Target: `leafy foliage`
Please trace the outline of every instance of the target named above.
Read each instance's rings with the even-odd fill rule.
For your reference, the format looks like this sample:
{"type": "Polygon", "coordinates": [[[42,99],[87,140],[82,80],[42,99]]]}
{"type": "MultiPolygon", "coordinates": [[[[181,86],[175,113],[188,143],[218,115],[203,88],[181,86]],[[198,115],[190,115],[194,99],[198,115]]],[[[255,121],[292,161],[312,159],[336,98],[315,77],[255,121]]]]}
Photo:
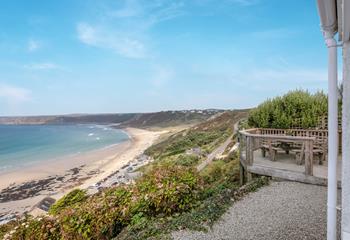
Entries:
{"type": "Polygon", "coordinates": [[[189,166],[187,167],[194,166],[199,162],[200,157],[195,155],[186,155],[182,154],[177,156],[176,156],[173,162],[174,164],[174,165],[189,166]]]}
{"type": "Polygon", "coordinates": [[[72,206],[86,199],[87,198],[86,191],[84,190],[79,189],[75,189],[63,197],[54,204],[53,204],[49,210],[49,213],[53,215],[55,215],[57,214],[64,209],[72,206]]]}
{"type": "Polygon", "coordinates": [[[296,126],[303,128],[313,128],[317,127],[319,117],[327,115],[327,97],[324,93],[320,92],[311,95],[309,92],[301,90],[296,90],[288,93],[281,97],[277,97],[273,99],[270,99],[261,104],[255,109],[250,112],[248,120],[248,124],[253,127],[270,128],[282,128],[284,129],[296,126]]]}
{"type": "Polygon", "coordinates": [[[181,212],[193,206],[198,199],[199,191],[201,187],[199,176],[193,169],[180,166],[169,166],[165,165],[161,167],[158,166],[154,168],[141,179],[137,181],[133,191],[133,197],[138,198],[138,202],[133,207],[135,211],[144,213],[148,216],[165,215],[170,215],[175,212],[181,212]]]}
{"type": "MultiPolygon", "coordinates": [[[[168,139],[148,149],[147,153],[157,160],[143,169],[143,175],[133,184],[109,188],[91,196],[87,196],[84,190],[75,190],[64,197],[51,207],[49,216],[41,218],[27,218],[17,223],[11,223],[16,226],[16,230],[11,239],[147,239],[164,238],[164,234],[177,229],[185,227],[193,229],[200,229],[203,222],[211,223],[217,219],[231,203],[232,195],[238,188],[238,155],[232,154],[224,160],[215,161],[205,168],[202,172],[198,173],[195,167],[201,159],[201,153],[188,154],[183,152],[197,146],[209,152],[232,134],[234,122],[246,115],[246,111],[226,112],[215,118],[172,136],[168,139]]],[[[4,232],[14,228],[5,228],[4,232]]]]}
{"type": "Polygon", "coordinates": [[[193,169],[182,166],[171,166],[165,165],[161,167],[157,166],[145,174],[132,185],[110,188],[98,194],[87,197],[84,190],[74,190],[59,201],[51,208],[50,213],[55,215],[52,217],[45,217],[41,219],[33,218],[26,219],[23,223],[18,225],[15,233],[11,238],[16,239],[109,239],[118,235],[120,231],[128,225],[145,223],[148,218],[160,216],[170,216],[174,213],[179,213],[192,208],[198,201],[202,184],[201,184],[199,175],[193,169]]]}
{"type": "Polygon", "coordinates": [[[60,229],[59,225],[55,219],[51,217],[38,218],[34,218],[27,216],[23,221],[19,221],[18,224],[17,228],[13,235],[12,234],[12,239],[30,240],[45,239],[60,239],[61,236],[60,229]]]}
{"type": "Polygon", "coordinates": [[[247,110],[236,110],[234,111],[228,111],[223,113],[218,116],[196,126],[180,132],[171,136],[166,140],[152,146],[145,151],[146,154],[156,159],[166,158],[178,154],[182,154],[187,150],[193,148],[199,147],[205,151],[210,152],[217,146],[225,140],[232,134],[233,130],[234,123],[247,115],[247,110]]]}

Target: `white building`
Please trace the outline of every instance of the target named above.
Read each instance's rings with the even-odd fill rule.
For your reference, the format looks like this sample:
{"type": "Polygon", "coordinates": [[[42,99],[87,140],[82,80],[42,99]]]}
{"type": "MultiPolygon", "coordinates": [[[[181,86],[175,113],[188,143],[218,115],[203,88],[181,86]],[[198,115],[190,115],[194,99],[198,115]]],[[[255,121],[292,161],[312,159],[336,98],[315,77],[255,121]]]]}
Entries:
{"type": "Polygon", "coordinates": [[[341,235],[343,240],[350,240],[350,0],[317,0],[318,9],[321,21],[321,25],[326,44],[329,50],[328,78],[329,110],[328,124],[329,138],[328,148],[329,150],[328,160],[328,183],[327,240],[335,240],[337,235],[337,223],[336,219],[337,211],[336,207],[337,201],[337,185],[336,173],[338,141],[337,134],[338,127],[337,123],[338,113],[338,107],[337,103],[338,97],[337,57],[337,47],[342,48],[343,74],[343,89],[342,124],[342,141],[343,145],[342,152],[342,196],[341,215],[342,219],[341,224],[341,235]]]}

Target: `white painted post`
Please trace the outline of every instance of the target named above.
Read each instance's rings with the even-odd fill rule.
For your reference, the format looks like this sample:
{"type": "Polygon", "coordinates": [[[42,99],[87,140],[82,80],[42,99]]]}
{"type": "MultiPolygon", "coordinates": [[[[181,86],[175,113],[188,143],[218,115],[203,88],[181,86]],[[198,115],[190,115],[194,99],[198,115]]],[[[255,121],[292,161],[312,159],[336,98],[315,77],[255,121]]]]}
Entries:
{"type": "Polygon", "coordinates": [[[330,32],[325,32],[325,38],[328,49],[328,136],[328,192],[327,215],[328,219],[327,228],[327,240],[336,240],[337,230],[337,212],[336,208],[337,202],[337,168],[338,146],[338,92],[337,69],[337,43],[334,38],[334,34],[330,32]]]}
{"type": "Polygon", "coordinates": [[[350,42],[348,41],[343,43],[343,89],[342,126],[342,188],[342,240],[350,240],[350,42]]]}

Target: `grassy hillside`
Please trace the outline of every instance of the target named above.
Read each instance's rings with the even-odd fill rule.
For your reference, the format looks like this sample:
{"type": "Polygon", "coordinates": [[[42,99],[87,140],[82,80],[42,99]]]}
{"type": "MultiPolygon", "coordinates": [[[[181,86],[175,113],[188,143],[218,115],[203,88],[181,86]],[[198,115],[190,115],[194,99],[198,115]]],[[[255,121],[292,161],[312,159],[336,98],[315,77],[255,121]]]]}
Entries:
{"type": "Polygon", "coordinates": [[[229,111],[189,129],[174,135],[168,139],[148,149],[147,153],[157,159],[145,168],[141,177],[133,184],[107,188],[95,195],[87,196],[84,190],[75,190],[64,197],[51,207],[48,216],[37,218],[30,217],[9,223],[0,227],[0,238],[9,232],[8,239],[137,239],[166,239],[171,231],[186,228],[201,230],[205,229],[203,225],[210,225],[224,213],[228,206],[248,192],[252,191],[267,183],[266,179],[257,179],[243,188],[239,188],[238,181],[239,177],[238,154],[232,153],[224,159],[216,160],[199,172],[195,169],[201,157],[183,152],[194,147],[211,148],[232,134],[233,126],[236,121],[247,115],[247,111],[229,111]]]}
{"type": "Polygon", "coordinates": [[[223,112],[223,110],[218,110],[215,109],[211,110],[194,110],[172,111],[165,111],[152,113],[148,113],[138,114],[132,118],[127,121],[123,122],[121,126],[135,127],[140,128],[168,127],[176,126],[181,125],[191,125],[200,123],[217,114],[223,112]]]}
{"type": "Polygon", "coordinates": [[[205,121],[209,118],[223,111],[221,110],[184,110],[182,111],[166,111],[150,113],[134,113],[112,114],[77,114],[67,115],[45,116],[9,117],[0,117],[0,124],[62,124],[66,123],[71,124],[78,123],[82,124],[86,123],[101,124],[121,124],[120,127],[150,128],[156,128],[169,127],[183,125],[193,125],[205,121]]]}
{"type": "Polygon", "coordinates": [[[207,153],[213,150],[213,148],[228,138],[232,134],[234,125],[237,121],[243,118],[247,117],[247,110],[236,110],[232,111],[227,111],[221,114],[195,126],[188,129],[182,131],[171,136],[164,141],[150,147],[145,153],[155,158],[161,158],[183,153],[187,150],[199,147],[203,152],[207,153]]]}

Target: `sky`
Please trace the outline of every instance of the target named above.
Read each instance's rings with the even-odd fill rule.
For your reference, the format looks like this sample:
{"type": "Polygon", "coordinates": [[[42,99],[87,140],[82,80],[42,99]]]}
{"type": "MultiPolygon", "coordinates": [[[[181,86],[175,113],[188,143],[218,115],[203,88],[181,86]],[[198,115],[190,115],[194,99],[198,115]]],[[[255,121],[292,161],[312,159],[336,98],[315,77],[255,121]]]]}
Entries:
{"type": "Polygon", "coordinates": [[[149,112],[165,110],[198,109],[212,108],[231,109],[254,107],[266,99],[300,88],[312,91],[327,90],[327,51],[320,30],[316,1],[304,0],[109,0],[66,0],[54,1],[24,0],[5,0],[0,2],[0,115],[40,115],[84,113],[149,112]]]}

